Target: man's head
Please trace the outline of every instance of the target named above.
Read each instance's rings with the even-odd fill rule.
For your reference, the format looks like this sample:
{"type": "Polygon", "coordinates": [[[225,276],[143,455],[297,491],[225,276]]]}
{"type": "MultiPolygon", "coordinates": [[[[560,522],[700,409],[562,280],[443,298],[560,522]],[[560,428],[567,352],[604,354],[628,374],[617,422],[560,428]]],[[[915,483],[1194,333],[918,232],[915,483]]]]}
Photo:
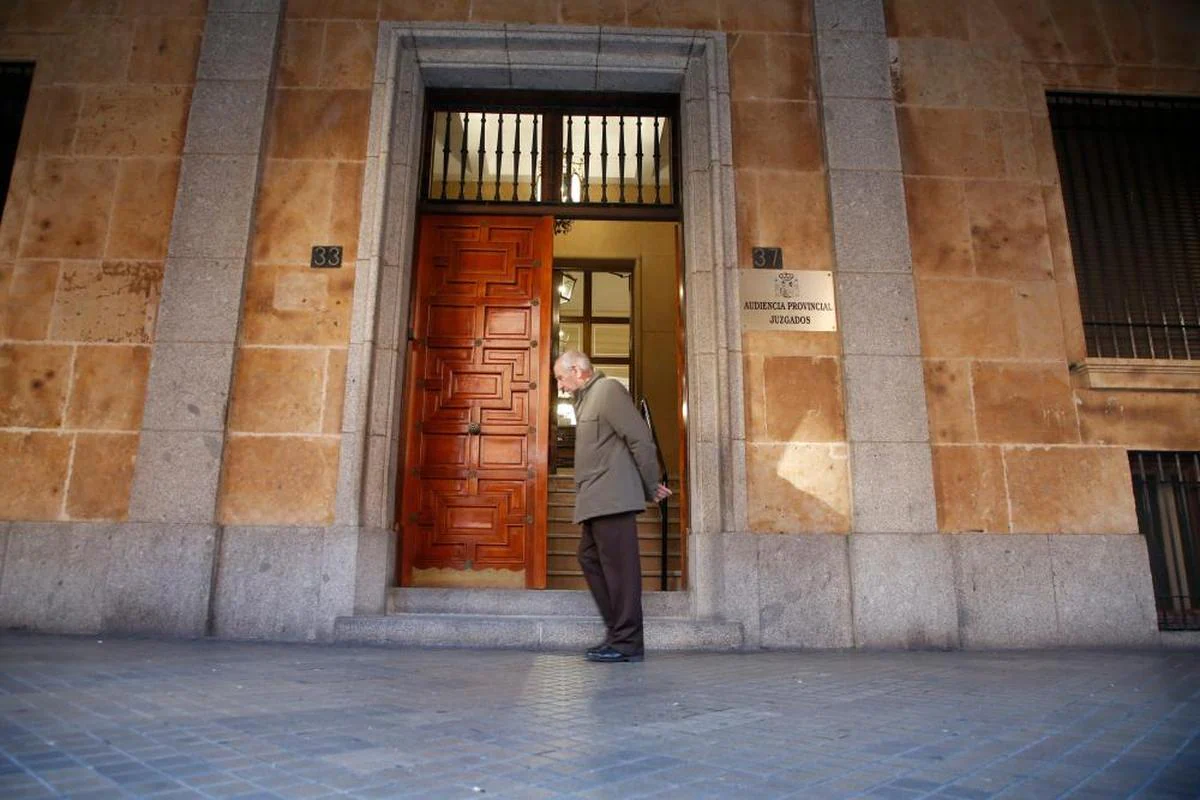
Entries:
{"type": "Polygon", "coordinates": [[[588,356],[580,352],[572,350],[561,354],[556,361],[554,367],[554,374],[559,390],[573,393],[583,386],[592,375],[593,368],[588,356]]]}

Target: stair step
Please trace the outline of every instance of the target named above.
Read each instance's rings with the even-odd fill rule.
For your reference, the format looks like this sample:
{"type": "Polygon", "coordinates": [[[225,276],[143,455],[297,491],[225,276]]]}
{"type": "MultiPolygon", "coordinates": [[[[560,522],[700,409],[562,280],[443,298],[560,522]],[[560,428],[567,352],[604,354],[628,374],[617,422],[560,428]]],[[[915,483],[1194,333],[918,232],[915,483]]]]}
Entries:
{"type": "MultiPolygon", "coordinates": [[[[652,567],[644,567],[642,573],[644,585],[644,591],[659,591],[658,583],[661,579],[661,573],[657,564],[652,567]]],[[[582,572],[577,568],[567,568],[547,569],[547,581],[556,581],[563,578],[583,578],[582,572]]],[[[669,579],[678,579],[681,575],[678,562],[668,568],[667,575],[669,579]]],[[[587,589],[586,582],[574,588],[587,589]]],[[[556,585],[552,588],[563,588],[556,585]]]]}
{"type": "MultiPolygon", "coordinates": [[[[596,615],[498,615],[427,613],[404,613],[382,616],[339,617],[335,620],[334,637],[336,642],[348,644],[373,644],[430,647],[481,647],[541,650],[579,650],[594,644],[604,636],[604,626],[596,615]]],[[[737,650],[744,644],[741,624],[714,620],[699,620],[677,617],[648,617],[645,621],[645,637],[647,650],[737,650]]]]}
{"type": "MultiPolygon", "coordinates": [[[[582,574],[575,553],[548,553],[547,568],[549,575],[565,573],[574,574],[582,574]]],[[[643,574],[658,574],[661,567],[661,560],[657,553],[653,554],[641,553],[641,567],[643,574]]],[[[673,568],[677,570],[680,565],[678,555],[668,555],[668,571],[673,568]]]]}
{"type": "MultiPolygon", "coordinates": [[[[573,522],[574,506],[555,507],[551,506],[547,518],[550,523],[563,523],[573,525],[578,524],[573,522]]],[[[647,513],[639,516],[637,521],[639,525],[652,525],[656,527],[661,527],[661,517],[656,513],[647,513]]],[[[668,519],[669,528],[679,528],[679,514],[669,514],[668,519]]]]}
{"type": "MultiPolygon", "coordinates": [[[[656,564],[662,553],[659,541],[643,542],[639,549],[639,553],[643,561],[651,557],[656,564]]],[[[572,559],[576,557],[578,550],[576,543],[562,544],[561,539],[558,547],[553,547],[547,551],[547,557],[568,556],[572,559]]],[[[672,546],[676,543],[669,543],[667,551],[668,558],[674,560],[679,558],[679,548],[672,546]]]]}
{"type": "MultiPolygon", "coordinates": [[[[548,524],[566,528],[579,529],[579,524],[572,521],[571,514],[554,515],[552,512],[548,518],[548,524]]],[[[658,531],[662,529],[661,519],[656,516],[653,517],[647,516],[638,517],[637,524],[640,527],[651,527],[658,531]]],[[[668,531],[678,531],[679,527],[679,520],[676,518],[668,518],[668,531]]]]}
{"type": "MultiPolygon", "coordinates": [[[[575,488],[574,478],[561,475],[550,475],[548,478],[548,485],[551,489],[551,491],[574,492],[575,488]]],[[[677,496],[680,485],[678,479],[672,477],[667,484],[677,496]]]]}
{"type": "MultiPolygon", "coordinates": [[[[581,574],[565,574],[561,575],[548,576],[547,588],[553,590],[587,590],[587,583],[581,574]]],[[[661,577],[657,575],[643,575],[643,597],[647,593],[661,591],[661,577]]],[[[672,593],[679,593],[681,586],[681,579],[677,576],[669,576],[667,584],[668,591],[672,593]]]]}
{"type": "MultiPolygon", "coordinates": [[[[578,541],[556,540],[547,552],[547,558],[568,556],[574,561],[578,552],[578,541]]],[[[646,559],[652,559],[656,566],[661,556],[660,543],[656,540],[652,542],[641,542],[639,553],[645,563],[646,559]]],[[[667,550],[667,556],[670,561],[678,561],[680,557],[680,551],[676,543],[669,543],[667,550]]]]}
{"type": "MultiPolygon", "coordinates": [[[[550,519],[548,522],[550,531],[556,530],[561,532],[574,531],[578,533],[581,529],[579,524],[572,522],[568,519],[550,519]]],[[[651,530],[656,534],[661,534],[662,526],[658,519],[652,520],[638,520],[637,527],[641,530],[651,530]]],[[[679,526],[673,521],[669,521],[668,531],[673,537],[678,538],[679,526]]]]}
{"type": "MultiPolygon", "coordinates": [[[[567,542],[578,542],[581,538],[581,534],[578,530],[572,531],[556,531],[552,529],[547,533],[548,544],[552,545],[556,543],[561,547],[567,542]]],[[[639,542],[644,546],[653,543],[661,542],[661,533],[656,530],[651,531],[639,530],[638,535],[639,542]]],[[[672,532],[668,537],[668,543],[670,547],[679,547],[679,538],[677,532],[672,532]]]]}
{"type": "MultiPolygon", "coordinates": [[[[552,506],[548,507],[548,514],[547,518],[549,522],[558,522],[573,524],[574,506],[552,506]]],[[[641,514],[637,518],[638,524],[645,525],[653,525],[657,527],[661,525],[661,518],[655,509],[641,514]]],[[[680,517],[677,512],[671,512],[667,517],[669,527],[679,528],[680,517]]]]}
{"type": "MultiPolygon", "coordinates": [[[[566,575],[562,576],[548,576],[547,585],[549,589],[558,590],[582,590],[586,591],[588,588],[585,579],[580,575],[566,575]]],[[[643,581],[643,589],[644,593],[648,590],[645,581],[643,581]]],[[[655,586],[653,588],[657,589],[659,587],[655,586]]]]}
{"type": "MultiPolygon", "coordinates": [[[[594,603],[588,591],[555,590],[435,588],[393,587],[388,594],[388,613],[429,613],[533,616],[561,615],[572,616],[587,616],[594,613],[594,603]]],[[[646,616],[665,617],[686,617],[689,612],[689,593],[674,591],[651,591],[643,593],[643,609],[646,616]]]]}

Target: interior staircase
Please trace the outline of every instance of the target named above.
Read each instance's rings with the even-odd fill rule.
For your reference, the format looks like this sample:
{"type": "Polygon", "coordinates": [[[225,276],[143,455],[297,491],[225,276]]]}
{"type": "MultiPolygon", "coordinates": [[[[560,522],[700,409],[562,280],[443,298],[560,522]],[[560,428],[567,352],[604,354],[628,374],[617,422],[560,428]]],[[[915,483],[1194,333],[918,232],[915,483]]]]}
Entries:
{"type": "MultiPolygon", "coordinates": [[[[575,494],[573,473],[561,469],[549,477],[549,503],[547,557],[547,588],[552,589],[586,589],[587,587],[577,560],[577,551],[581,535],[580,526],[572,522],[575,494]]],[[[660,590],[675,591],[681,588],[682,577],[679,493],[678,479],[671,479],[669,485],[675,493],[668,499],[667,576],[666,587],[662,583],[662,543],[661,514],[658,506],[650,505],[643,514],[639,515],[637,524],[644,592],[660,590]]]]}

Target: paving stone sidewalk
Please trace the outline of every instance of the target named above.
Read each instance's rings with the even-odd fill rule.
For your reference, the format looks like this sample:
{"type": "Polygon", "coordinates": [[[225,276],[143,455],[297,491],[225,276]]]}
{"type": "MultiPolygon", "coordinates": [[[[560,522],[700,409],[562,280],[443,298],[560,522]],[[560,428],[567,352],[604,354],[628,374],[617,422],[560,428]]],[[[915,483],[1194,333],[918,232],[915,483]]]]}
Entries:
{"type": "Polygon", "coordinates": [[[428,650],[218,642],[123,640],[6,634],[0,637],[0,797],[307,798],[653,797],[944,798],[1200,798],[1200,651],[838,652],[652,654],[644,664],[590,665],[577,655],[504,651],[428,650]]]}

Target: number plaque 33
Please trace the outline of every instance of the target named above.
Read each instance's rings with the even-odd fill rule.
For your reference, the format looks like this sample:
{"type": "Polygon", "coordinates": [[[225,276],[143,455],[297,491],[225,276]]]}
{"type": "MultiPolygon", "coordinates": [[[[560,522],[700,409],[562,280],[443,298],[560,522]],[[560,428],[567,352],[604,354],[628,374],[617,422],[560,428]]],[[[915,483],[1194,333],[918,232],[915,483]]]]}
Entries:
{"type": "Polygon", "coordinates": [[[314,268],[338,268],[342,266],[342,261],[343,247],[339,245],[312,246],[311,261],[310,266],[314,268]]]}

